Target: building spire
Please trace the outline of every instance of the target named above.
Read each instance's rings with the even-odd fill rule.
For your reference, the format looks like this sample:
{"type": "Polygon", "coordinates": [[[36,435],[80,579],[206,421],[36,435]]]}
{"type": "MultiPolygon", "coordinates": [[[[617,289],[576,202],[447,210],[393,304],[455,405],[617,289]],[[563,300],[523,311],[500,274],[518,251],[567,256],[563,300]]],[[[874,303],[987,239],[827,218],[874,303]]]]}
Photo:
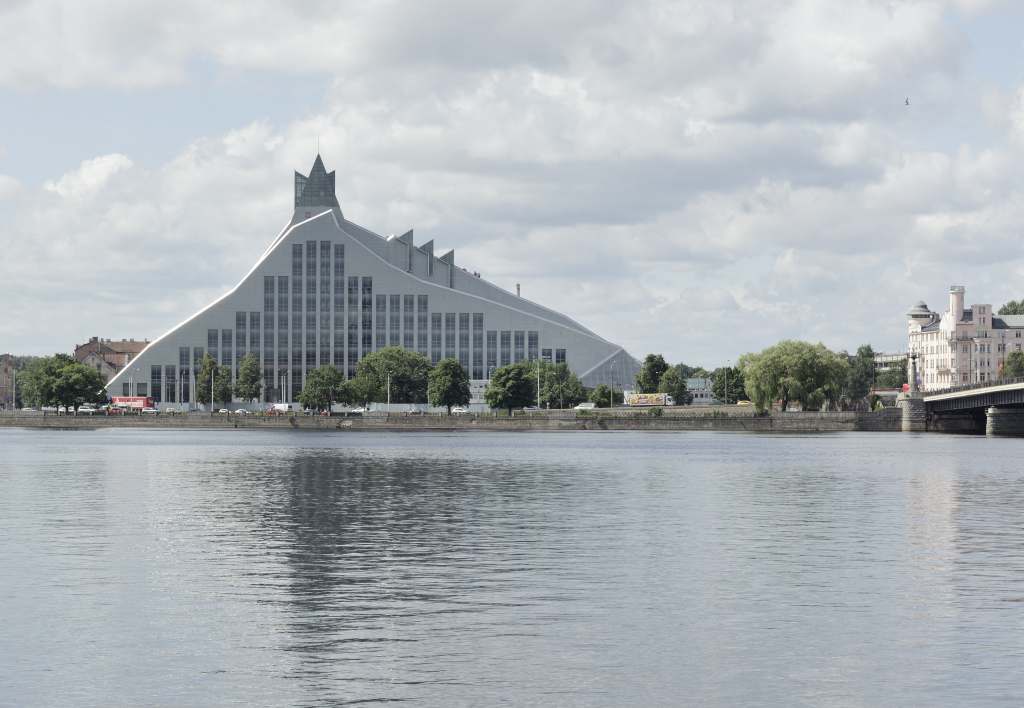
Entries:
{"type": "Polygon", "coordinates": [[[295,207],[328,207],[341,208],[335,193],[335,171],[327,172],[318,150],[310,174],[304,175],[295,171],[295,207]]]}

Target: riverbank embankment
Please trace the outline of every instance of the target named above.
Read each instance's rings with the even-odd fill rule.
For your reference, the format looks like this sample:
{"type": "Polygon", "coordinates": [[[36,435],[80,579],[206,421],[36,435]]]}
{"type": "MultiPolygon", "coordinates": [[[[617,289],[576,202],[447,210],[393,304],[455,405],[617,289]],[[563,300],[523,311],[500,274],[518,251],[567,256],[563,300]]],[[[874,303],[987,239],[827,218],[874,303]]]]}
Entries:
{"type": "Polygon", "coordinates": [[[509,417],[504,415],[437,415],[371,414],[359,417],[287,416],[194,413],[173,415],[119,416],[47,416],[17,413],[0,415],[0,427],[59,429],[137,428],[177,429],[270,429],[358,431],[510,431],[634,430],[665,431],[707,430],[747,432],[821,432],[864,431],[895,432],[900,430],[900,412],[893,409],[876,412],[789,412],[758,416],[750,410],[694,409],[664,409],[660,415],[648,410],[574,412],[570,411],[542,412],[509,417]]]}

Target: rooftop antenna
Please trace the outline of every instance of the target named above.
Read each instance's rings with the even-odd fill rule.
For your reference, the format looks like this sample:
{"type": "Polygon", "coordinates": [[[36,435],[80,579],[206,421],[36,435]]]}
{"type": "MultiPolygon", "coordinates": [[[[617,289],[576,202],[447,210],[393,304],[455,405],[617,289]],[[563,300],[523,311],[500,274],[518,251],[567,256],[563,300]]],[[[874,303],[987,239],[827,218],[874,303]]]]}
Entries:
{"type": "Polygon", "coordinates": [[[316,139],[316,154],[319,155],[319,134],[316,139]]]}

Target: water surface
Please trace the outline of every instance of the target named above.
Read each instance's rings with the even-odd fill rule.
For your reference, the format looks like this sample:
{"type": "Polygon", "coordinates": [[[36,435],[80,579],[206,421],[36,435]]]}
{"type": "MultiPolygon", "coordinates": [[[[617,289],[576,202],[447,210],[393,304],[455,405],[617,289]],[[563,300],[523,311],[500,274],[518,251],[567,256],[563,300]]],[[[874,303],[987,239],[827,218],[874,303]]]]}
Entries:
{"type": "Polygon", "coordinates": [[[1015,439],[893,434],[768,435],[622,432],[419,434],[136,430],[50,431],[0,429],[0,705],[330,705],[400,701],[423,706],[824,705],[1021,705],[1024,695],[1024,443],[1015,439]]]}

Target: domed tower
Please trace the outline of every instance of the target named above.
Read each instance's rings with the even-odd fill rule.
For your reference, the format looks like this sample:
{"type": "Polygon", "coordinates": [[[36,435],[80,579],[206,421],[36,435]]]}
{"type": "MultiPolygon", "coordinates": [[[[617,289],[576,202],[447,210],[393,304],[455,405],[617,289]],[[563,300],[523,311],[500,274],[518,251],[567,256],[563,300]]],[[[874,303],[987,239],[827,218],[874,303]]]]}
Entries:
{"type": "Polygon", "coordinates": [[[908,310],[907,315],[910,327],[913,330],[919,331],[922,327],[926,326],[934,321],[936,317],[936,313],[931,312],[924,301],[918,301],[908,310]]]}

